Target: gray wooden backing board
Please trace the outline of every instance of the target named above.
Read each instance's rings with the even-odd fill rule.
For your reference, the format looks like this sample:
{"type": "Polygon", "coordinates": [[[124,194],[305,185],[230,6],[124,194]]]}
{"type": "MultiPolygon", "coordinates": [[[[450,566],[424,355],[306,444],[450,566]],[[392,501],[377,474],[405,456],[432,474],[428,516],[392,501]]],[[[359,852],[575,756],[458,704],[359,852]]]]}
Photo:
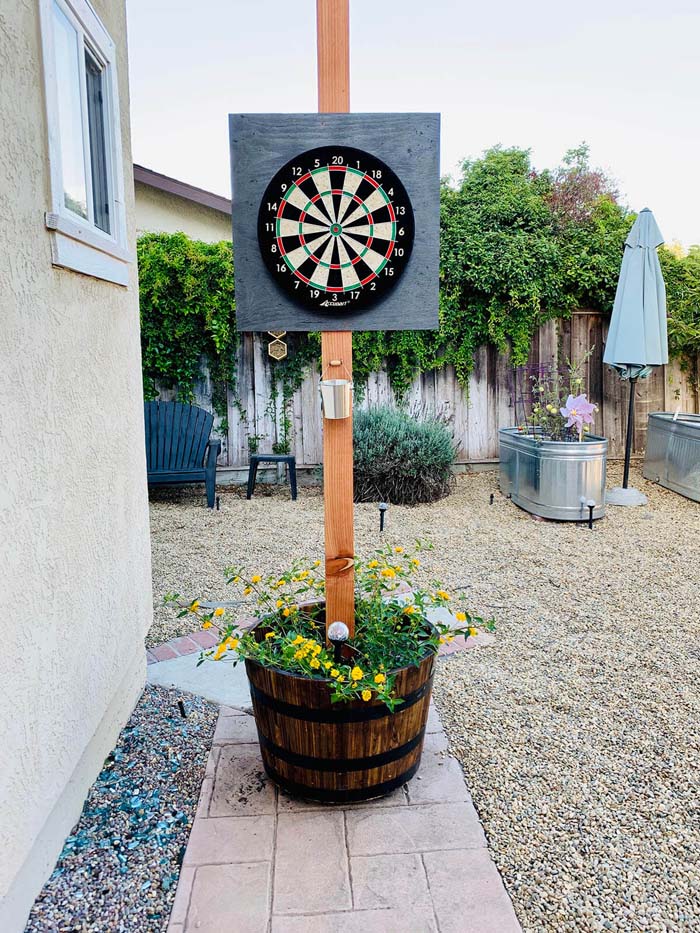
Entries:
{"type": "Polygon", "coordinates": [[[233,114],[229,116],[232,182],[232,214],[237,326],[241,331],[396,330],[435,329],[438,325],[439,256],[439,114],[405,113],[395,114],[357,113],[349,114],[233,114]],[[387,164],[398,175],[409,195],[415,217],[415,237],[411,257],[397,284],[379,303],[358,312],[322,312],[300,306],[283,292],[268,273],[260,253],[257,236],[258,213],[263,194],[275,173],[298,153],[326,145],[344,145],[367,151],[387,164]]]}

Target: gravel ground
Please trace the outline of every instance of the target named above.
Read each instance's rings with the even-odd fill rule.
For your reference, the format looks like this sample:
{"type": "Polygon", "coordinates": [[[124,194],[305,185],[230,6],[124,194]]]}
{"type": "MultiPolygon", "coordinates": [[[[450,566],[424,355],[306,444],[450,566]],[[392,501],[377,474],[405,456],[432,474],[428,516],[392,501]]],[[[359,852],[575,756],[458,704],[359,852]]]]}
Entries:
{"type": "MultiPolygon", "coordinates": [[[[418,537],[434,542],[435,550],[424,555],[424,576],[439,576],[449,586],[466,585],[472,609],[497,618],[495,647],[452,656],[440,665],[435,694],[454,753],[462,763],[493,853],[526,931],[700,931],[700,695],[698,673],[700,658],[700,505],[647,483],[634,468],[631,481],[649,496],[648,508],[613,509],[593,527],[535,521],[499,494],[495,472],[460,476],[454,494],[432,506],[391,507],[387,523],[387,540],[406,545],[418,537]]],[[[284,568],[294,555],[322,555],[322,496],[318,489],[301,489],[299,501],[292,504],[286,487],[246,502],[242,489],[221,493],[221,512],[203,509],[201,495],[183,492],[151,504],[156,609],[151,644],[184,632],[194,623],[159,605],[162,594],[173,589],[187,597],[229,598],[220,570],[233,560],[264,571],[284,568]]],[[[379,539],[376,506],[356,506],[357,551],[366,555],[379,539]]],[[[620,470],[612,467],[608,485],[620,484],[620,470]]]]}
{"type": "Polygon", "coordinates": [[[148,685],[89,794],[79,821],[65,845],[55,869],[35,903],[24,933],[155,933],[166,929],[179,874],[180,865],[192,824],[219,708],[203,699],[148,685]],[[183,719],[177,703],[182,698],[188,717],[183,719]]]}

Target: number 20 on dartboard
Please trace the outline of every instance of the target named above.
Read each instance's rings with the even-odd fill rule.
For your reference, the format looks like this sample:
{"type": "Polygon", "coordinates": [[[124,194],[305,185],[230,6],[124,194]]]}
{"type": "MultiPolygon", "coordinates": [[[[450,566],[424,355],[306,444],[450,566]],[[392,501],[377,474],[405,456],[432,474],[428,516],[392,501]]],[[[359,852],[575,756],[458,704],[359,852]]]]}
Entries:
{"type": "Polygon", "coordinates": [[[365,151],[343,146],[326,146],[304,152],[289,161],[276,173],[265,190],[258,213],[258,243],[266,267],[278,285],[298,303],[323,312],[363,310],[378,301],[394,287],[409,262],[414,240],[414,215],[408,195],[398,176],[383,162],[365,151]]]}

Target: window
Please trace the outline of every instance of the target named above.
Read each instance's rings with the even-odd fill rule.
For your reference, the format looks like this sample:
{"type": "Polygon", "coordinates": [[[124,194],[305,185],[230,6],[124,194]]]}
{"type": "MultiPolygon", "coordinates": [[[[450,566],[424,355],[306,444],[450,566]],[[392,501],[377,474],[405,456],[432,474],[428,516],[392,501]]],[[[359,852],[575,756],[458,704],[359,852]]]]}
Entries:
{"type": "Polygon", "coordinates": [[[122,152],[114,44],[87,0],[41,0],[41,15],[49,142],[52,205],[46,216],[46,225],[51,230],[53,263],[126,286],[129,278],[128,264],[132,259],[127,249],[123,189],[122,152]]]}

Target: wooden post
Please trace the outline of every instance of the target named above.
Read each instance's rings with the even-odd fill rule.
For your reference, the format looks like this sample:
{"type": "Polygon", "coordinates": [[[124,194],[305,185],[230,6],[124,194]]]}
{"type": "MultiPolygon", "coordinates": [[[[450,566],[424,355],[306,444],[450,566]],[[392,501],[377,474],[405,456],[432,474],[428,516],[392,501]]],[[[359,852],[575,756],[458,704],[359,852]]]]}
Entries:
{"type": "MultiPolygon", "coordinates": [[[[323,419],[323,464],[325,535],[326,622],[342,621],[349,627],[351,637],[354,631],[354,537],[352,413],[348,419],[323,419]]],[[[349,0],[317,0],[318,109],[320,113],[349,113],[349,0]]],[[[352,378],[352,333],[348,331],[322,332],[322,378],[352,378]]]]}

